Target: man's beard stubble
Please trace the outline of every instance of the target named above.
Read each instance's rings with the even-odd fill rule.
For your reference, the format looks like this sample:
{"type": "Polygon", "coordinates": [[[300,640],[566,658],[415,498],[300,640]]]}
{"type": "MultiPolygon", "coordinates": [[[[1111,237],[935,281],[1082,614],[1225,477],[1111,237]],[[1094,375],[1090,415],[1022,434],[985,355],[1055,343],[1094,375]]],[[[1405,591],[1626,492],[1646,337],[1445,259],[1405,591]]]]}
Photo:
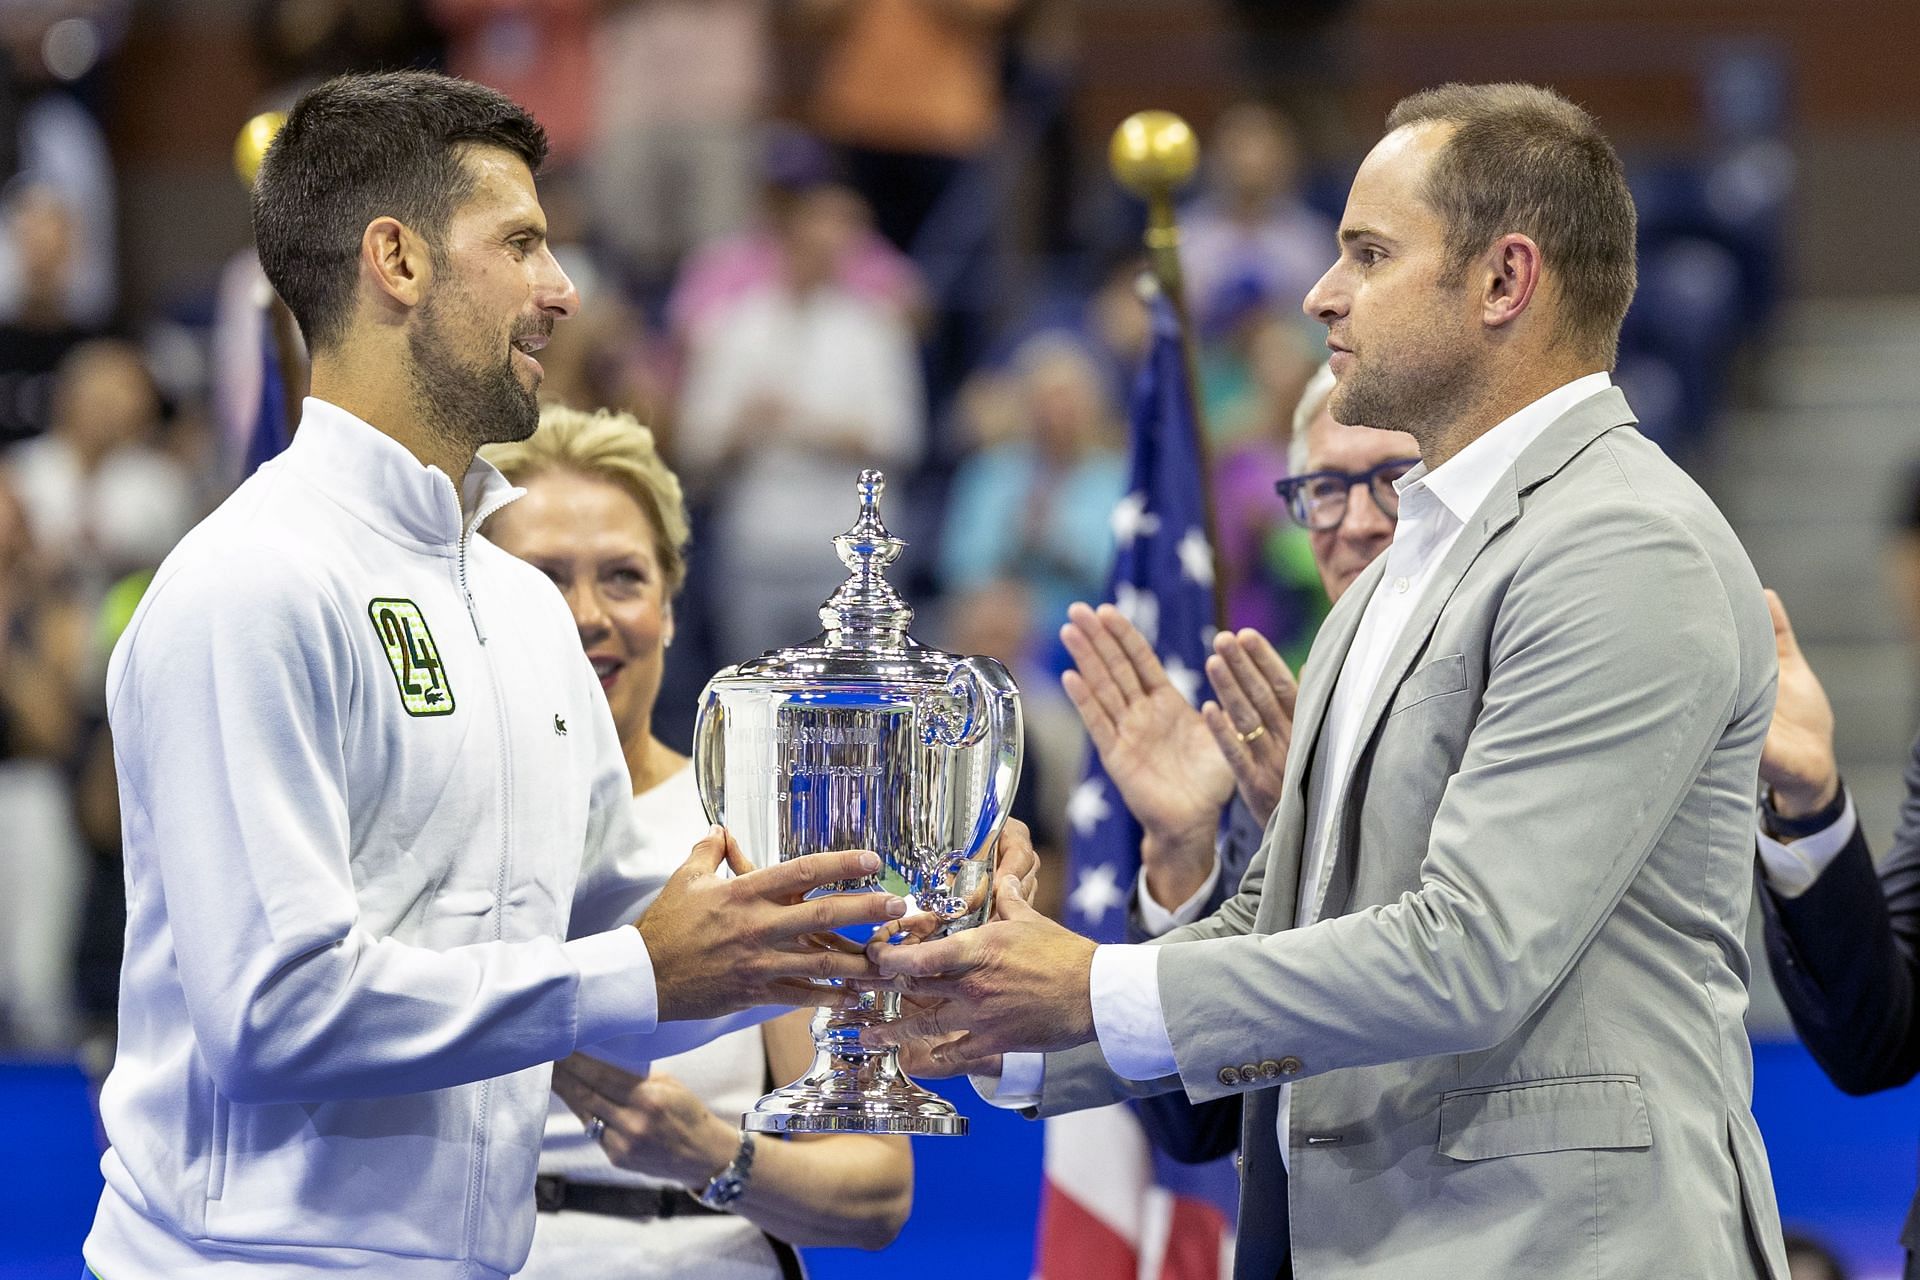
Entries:
{"type": "Polygon", "coordinates": [[[535,391],[522,384],[515,371],[510,347],[499,362],[465,363],[458,354],[438,298],[427,300],[409,337],[412,393],[420,424],[433,435],[467,450],[487,444],[516,442],[529,438],[538,427],[539,405],[535,391]]]}
{"type": "Polygon", "coordinates": [[[1424,351],[1388,363],[1387,367],[1364,363],[1356,356],[1346,375],[1338,380],[1329,398],[1328,409],[1337,422],[1411,434],[1424,450],[1454,424],[1462,408],[1472,400],[1484,375],[1482,363],[1457,349],[1451,352],[1424,351]]]}

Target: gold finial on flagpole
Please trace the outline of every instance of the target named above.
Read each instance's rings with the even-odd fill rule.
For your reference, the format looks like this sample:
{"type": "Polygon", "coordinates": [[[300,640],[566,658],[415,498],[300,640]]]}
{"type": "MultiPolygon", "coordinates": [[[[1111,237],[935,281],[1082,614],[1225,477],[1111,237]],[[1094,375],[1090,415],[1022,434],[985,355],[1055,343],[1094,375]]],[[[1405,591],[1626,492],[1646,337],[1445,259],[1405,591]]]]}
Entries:
{"type": "Polygon", "coordinates": [[[1184,314],[1185,296],[1178,254],[1180,236],[1174,209],[1174,194],[1191,179],[1198,166],[1199,146],[1191,127],[1179,115],[1163,110],[1144,110],[1128,117],[1114,130],[1109,149],[1110,168],[1117,181],[1147,202],[1147,225],[1144,238],[1158,284],[1174,306],[1184,314]]]}
{"type": "Polygon", "coordinates": [[[236,174],[245,187],[251,188],[269,145],[287,118],[284,112],[270,111],[255,115],[243,125],[234,144],[233,161],[236,174]]]}
{"type": "Polygon", "coordinates": [[[1198,145],[1194,133],[1181,116],[1162,110],[1145,110],[1131,115],[1116,128],[1110,144],[1110,165],[1116,179],[1136,194],[1150,201],[1159,193],[1169,196],[1192,177],[1198,162],[1198,145]]]}

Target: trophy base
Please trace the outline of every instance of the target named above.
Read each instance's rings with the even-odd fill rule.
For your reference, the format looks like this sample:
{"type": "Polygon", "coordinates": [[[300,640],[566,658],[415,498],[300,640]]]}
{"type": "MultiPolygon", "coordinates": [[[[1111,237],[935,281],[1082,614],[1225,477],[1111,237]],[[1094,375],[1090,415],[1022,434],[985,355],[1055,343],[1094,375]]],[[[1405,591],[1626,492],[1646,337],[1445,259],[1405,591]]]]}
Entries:
{"type": "Polygon", "coordinates": [[[820,1089],[810,1077],[763,1097],[743,1118],[742,1128],[756,1132],[784,1134],[855,1133],[891,1135],[961,1136],[967,1133],[968,1121],[948,1101],[901,1076],[883,1091],[865,1092],[820,1089]]]}

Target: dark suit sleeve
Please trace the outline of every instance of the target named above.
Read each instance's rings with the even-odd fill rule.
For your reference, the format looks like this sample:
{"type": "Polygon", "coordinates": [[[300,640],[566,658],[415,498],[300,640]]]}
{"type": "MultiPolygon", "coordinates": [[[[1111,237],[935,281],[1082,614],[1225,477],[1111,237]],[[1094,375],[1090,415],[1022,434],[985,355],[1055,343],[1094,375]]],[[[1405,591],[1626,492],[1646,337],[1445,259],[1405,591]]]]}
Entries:
{"type": "Polygon", "coordinates": [[[1761,894],[1769,962],[1795,1026],[1814,1058],[1841,1089],[1855,1095],[1901,1086],[1920,1072],[1920,1021],[1916,1021],[1916,988],[1920,983],[1920,744],[1917,740],[1906,774],[1906,793],[1892,851],[1876,873],[1864,833],[1860,830],[1806,892],[1792,899],[1781,898],[1762,882],[1761,894]]]}
{"type": "MultiPolygon", "coordinates": [[[[1203,1163],[1229,1154],[1238,1149],[1241,1123],[1241,1097],[1237,1094],[1196,1105],[1178,1091],[1131,1102],[1151,1143],[1174,1160],[1189,1164],[1203,1163]]],[[[1263,827],[1236,795],[1230,806],[1218,848],[1221,871],[1200,915],[1212,915],[1237,889],[1264,836],[1263,827]]],[[[1129,910],[1129,942],[1148,940],[1139,918],[1137,893],[1129,910]]]]}

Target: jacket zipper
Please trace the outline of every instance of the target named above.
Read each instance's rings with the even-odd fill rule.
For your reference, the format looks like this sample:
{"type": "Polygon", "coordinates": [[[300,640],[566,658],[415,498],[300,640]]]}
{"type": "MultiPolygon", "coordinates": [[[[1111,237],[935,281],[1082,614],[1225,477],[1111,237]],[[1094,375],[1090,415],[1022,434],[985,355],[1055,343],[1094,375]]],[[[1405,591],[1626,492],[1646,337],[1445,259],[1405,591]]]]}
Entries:
{"type": "MultiPolygon", "coordinates": [[[[499,848],[495,886],[493,940],[500,941],[504,936],[504,905],[508,885],[511,851],[511,820],[513,809],[511,761],[508,746],[508,728],[497,670],[489,655],[483,653],[482,660],[487,669],[495,710],[500,803],[499,848]]],[[[472,1258],[477,1250],[477,1239],[483,1215],[482,1196],[488,1159],[492,1081],[481,1081],[477,1104],[475,1139],[476,1146],[469,1200],[467,1257],[472,1258]]],[[[488,511],[473,521],[478,525],[488,511]]],[[[464,590],[464,539],[462,565],[464,590]]]]}
{"type": "MultiPolygon", "coordinates": [[[[494,704],[501,801],[500,841],[495,886],[493,937],[496,942],[504,937],[503,920],[510,858],[511,778],[506,721],[497,670],[485,650],[487,642],[470,588],[468,561],[470,544],[478,528],[490,516],[519,496],[518,490],[500,496],[478,508],[460,534],[457,559],[458,584],[486,666],[494,704]]],[[[469,1187],[465,1256],[470,1260],[476,1255],[483,1212],[483,1191],[486,1175],[492,1087],[492,1080],[482,1080],[476,1101],[474,1148],[469,1187]]]]}
{"type": "MultiPolygon", "coordinates": [[[[477,616],[477,608],[471,593],[467,566],[470,543],[480,525],[493,514],[520,496],[519,491],[511,491],[494,498],[477,509],[472,519],[468,521],[458,537],[457,572],[458,584],[477,640],[483,647],[488,642],[477,616]]],[[[458,488],[449,479],[448,484],[454,488],[456,509],[460,509],[461,505],[458,488]]]]}

